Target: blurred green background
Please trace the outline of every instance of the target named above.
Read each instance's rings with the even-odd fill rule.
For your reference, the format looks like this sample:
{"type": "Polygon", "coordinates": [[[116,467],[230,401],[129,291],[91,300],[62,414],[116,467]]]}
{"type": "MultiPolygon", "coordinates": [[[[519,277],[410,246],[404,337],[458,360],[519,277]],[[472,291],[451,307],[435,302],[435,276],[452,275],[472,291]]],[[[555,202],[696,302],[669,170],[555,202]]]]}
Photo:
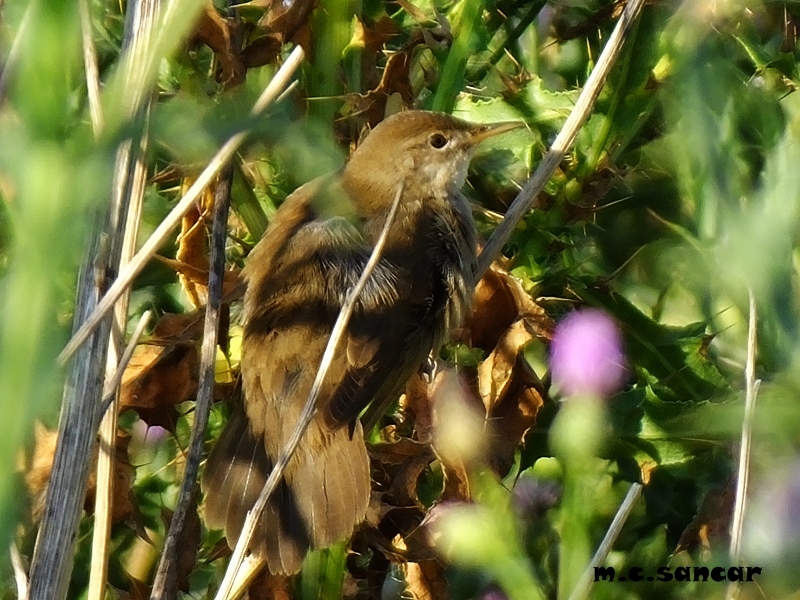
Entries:
{"type": "MultiPolygon", "coordinates": [[[[758,586],[744,587],[743,597],[795,598],[799,588],[800,528],[798,296],[800,189],[799,2],[658,0],[646,4],[578,141],[504,250],[508,268],[553,319],[584,303],[607,310],[623,331],[630,375],[626,388],[604,404],[609,427],[597,455],[577,469],[565,469],[548,433],[559,404],[547,398],[505,473],[478,468],[471,475],[481,513],[468,514],[451,541],[457,551],[477,531],[482,542],[452,555],[444,571],[451,598],[527,597],[524,585],[535,585],[542,597],[568,597],[559,583],[559,545],[597,546],[631,482],[645,480],[645,490],[606,564],[616,568],[727,564],[727,532],[743,406],[749,289],[758,307],[758,403],[743,564],[765,567],[758,586]],[[521,481],[569,486],[571,476],[587,482],[583,505],[555,503],[534,514],[511,510],[511,498],[521,481]],[[576,520],[583,524],[573,540],[563,525],[576,520]]],[[[196,174],[231,133],[253,132],[236,158],[228,262],[239,267],[280,203],[298,185],[341,166],[364,129],[402,107],[442,110],[472,121],[525,120],[530,130],[503,137],[477,154],[465,193],[475,202],[480,232],[487,237],[560,129],[625,4],[602,0],[401,0],[258,1],[232,7],[215,1],[188,40],[170,37],[154,73],[156,98],[149,124],[149,177],[140,240],[144,240],[179,198],[182,179],[196,174]],[[308,54],[295,88],[260,120],[248,116],[252,103],[296,42],[308,54]],[[209,14],[231,17],[220,25],[209,14]]],[[[118,82],[125,3],[91,0],[92,26],[109,125],[96,140],[90,126],[76,2],[54,0],[31,8],[22,0],[6,0],[0,4],[0,56],[9,72],[0,99],[0,415],[0,531],[5,542],[17,535],[24,555],[31,550],[35,528],[29,509],[38,493],[20,471],[23,455],[36,456],[34,420],[55,427],[64,377],[54,360],[69,336],[78,270],[89,230],[99,222],[108,203],[116,148],[132,126],[117,116],[126,97],[118,82]],[[36,11],[21,30],[25,10],[36,11]]],[[[157,550],[164,533],[162,510],[173,508],[192,421],[192,403],[183,403],[171,431],[162,432],[133,410],[122,415],[121,426],[128,434],[135,516],[114,525],[109,584],[120,599],[151,577],[157,550]]],[[[360,579],[340,548],[313,556],[295,588],[299,598],[339,597],[343,578],[347,597],[409,598],[400,567],[363,552],[360,579]]],[[[174,271],[154,260],[136,280],[131,306],[131,324],[148,308],[160,315],[192,310],[174,271]]],[[[725,587],[714,583],[614,582],[593,586],[595,598],[722,598],[725,587]]],[[[206,598],[219,582],[225,561],[216,560],[220,535],[205,531],[182,597],[206,598]]],[[[86,596],[91,518],[84,518],[70,597],[86,596]]],[[[436,460],[420,475],[418,512],[425,514],[442,489],[436,460]]],[[[525,353],[536,375],[546,379],[546,342],[534,338],[525,353]]],[[[9,560],[0,558],[3,597],[14,597],[9,560]]],[[[215,408],[208,439],[216,439],[226,408],[215,408]]],[[[467,350],[467,362],[484,357],[467,350]]],[[[175,244],[161,252],[174,258],[175,244]]]]}

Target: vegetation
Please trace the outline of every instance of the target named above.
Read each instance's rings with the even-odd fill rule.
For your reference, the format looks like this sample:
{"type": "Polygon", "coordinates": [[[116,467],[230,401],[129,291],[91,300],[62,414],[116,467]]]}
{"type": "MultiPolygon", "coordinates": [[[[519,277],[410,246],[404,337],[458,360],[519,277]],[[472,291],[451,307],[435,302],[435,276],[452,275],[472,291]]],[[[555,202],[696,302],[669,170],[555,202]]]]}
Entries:
{"type": "MultiPolygon", "coordinates": [[[[800,483],[798,377],[800,230],[800,114],[797,28],[800,8],[796,2],[654,0],[643,8],[579,137],[478,288],[475,312],[442,353],[461,378],[416,379],[371,436],[375,496],[367,522],[350,543],[310,555],[299,578],[260,578],[250,597],[347,598],[568,598],[633,484],[644,486],[603,565],[615,567],[618,580],[593,583],[591,598],[721,598],[731,591],[725,582],[681,581],[682,567],[759,566],[763,572],[741,588],[742,598],[788,598],[800,590],[800,483]],[[622,333],[627,376],[621,389],[601,400],[562,395],[550,382],[548,353],[555,323],[581,306],[604,310],[622,333]],[[747,391],[757,396],[742,546],[731,556],[730,536],[747,391]],[[622,581],[618,577],[634,566],[654,580],[622,581]],[[672,581],[658,581],[658,567],[669,567],[672,581]]],[[[230,183],[225,280],[213,407],[205,437],[206,456],[237,396],[240,290],[236,275],[278,206],[298,185],[341,166],[360,137],[387,114],[410,107],[450,112],[471,121],[523,120],[529,127],[486,144],[473,161],[467,188],[482,235],[488,238],[565,123],[625,4],[609,0],[324,0],[254,1],[235,6],[178,0],[149,53],[122,50],[127,4],[96,0],[88,4],[101,89],[102,124],[90,117],[91,80],[83,66],[79,2],[0,3],[3,73],[0,84],[0,400],[5,430],[0,443],[0,532],[30,558],[43,509],[65,379],[75,385],[57,360],[84,299],[75,293],[80,272],[105,289],[115,274],[99,268],[117,242],[94,235],[107,217],[119,147],[146,131],[146,186],[137,239],[143,243],[229,137],[247,131],[245,144],[132,285],[125,327],[130,335],[147,309],[155,320],[127,369],[120,391],[107,587],[109,598],[147,598],[184,473],[198,389],[215,193],[230,183]],[[295,86],[260,116],[249,110],[297,44],[306,52],[295,86]]],[[[194,498],[178,551],[169,597],[211,598],[222,580],[229,553],[220,533],[204,529],[200,496],[194,498]]],[[[96,478],[92,475],[74,555],[68,598],[88,598],[96,478]]],[[[1,560],[2,598],[16,596],[11,562],[1,560]]]]}

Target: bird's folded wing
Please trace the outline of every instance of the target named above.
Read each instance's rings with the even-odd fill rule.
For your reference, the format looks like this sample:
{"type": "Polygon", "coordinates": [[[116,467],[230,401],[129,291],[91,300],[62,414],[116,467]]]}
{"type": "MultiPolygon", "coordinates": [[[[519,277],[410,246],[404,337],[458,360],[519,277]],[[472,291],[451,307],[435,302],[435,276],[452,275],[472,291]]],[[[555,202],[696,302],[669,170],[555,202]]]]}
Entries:
{"type": "MultiPolygon", "coordinates": [[[[272,272],[250,277],[248,328],[245,344],[258,345],[257,354],[270,358],[274,375],[262,374],[260,380],[261,394],[281,395],[283,375],[273,370],[278,364],[300,363],[307,367],[301,378],[312,380],[325,348],[318,340],[327,341],[341,306],[363,272],[372,250],[356,226],[345,218],[333,217],[323,220],[312,220],[297,228],[294,235],[282,245],[279,257],[271,257],[272,272]]],[[[381,402],[390,395],[397,394],[413,371],[430,351],[430,341],[425,348],[424,330],[415,320],[421,310],[412,299],[426,296],[418,290],[399,289],[397,268],[386,258],[380,260],[359,297],[349,325],[329,372],[323,391],[321,409],[326,425],[332,429],[351,423],[372,400],[381,402]]],[[[301,393],[308,385],[301,385],[295,390],[301,393]]]]}

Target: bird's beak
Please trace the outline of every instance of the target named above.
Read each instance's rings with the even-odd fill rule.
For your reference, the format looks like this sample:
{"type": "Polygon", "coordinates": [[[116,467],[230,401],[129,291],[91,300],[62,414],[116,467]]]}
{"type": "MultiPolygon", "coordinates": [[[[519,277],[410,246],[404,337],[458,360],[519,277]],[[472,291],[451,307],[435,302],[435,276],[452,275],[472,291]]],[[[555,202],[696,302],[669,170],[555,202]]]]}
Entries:
{"type": "Polygon", "coordinates": [[[526,123],[515,121],[513,122],[505,122],[485,124],[476,125],[473,130],[470,141],[476,145],[488,138],[497,136],[515,129],[526,127],[526,123]]]}

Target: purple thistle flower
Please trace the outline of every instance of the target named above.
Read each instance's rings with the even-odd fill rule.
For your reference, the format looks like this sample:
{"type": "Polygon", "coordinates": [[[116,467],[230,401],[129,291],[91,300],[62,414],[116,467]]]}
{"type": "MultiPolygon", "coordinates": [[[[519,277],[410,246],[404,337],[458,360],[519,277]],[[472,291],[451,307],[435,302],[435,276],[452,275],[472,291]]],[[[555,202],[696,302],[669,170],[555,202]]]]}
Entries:
{"type": "Polygon", "coordinates": [[[513,489],[511,498],[513,510],[524,520],[534,520],[542,517],[546,511],[555,506],[561,500],[562,490],[561,485],[554,481],[540,479],[534,476],[521,476],[513,489]]]}
{"type": "Polygon", "coordinates": [[[499,588],[495,586],[491,586],[485,590],[480,598],[483,600],[508,600],[508,596],[499,588]]]}
{"type": "Polygon", "coordinates": [[[625,363],[621,335],[613,320],[605,313],[596,309],[584,309],[570,313],[557,326],[552,340],[550,363],[553,382],[564,396],[581,396],[606,397],[617,391],[624,382],[625,372],[625,363]]]}
{"type": "Polygon", "coordinates": [[[748,504],[744,541],[746,554],[755,560],[768,562],[774,565],[795,564],[800,556],[800,459],[795,458],[789,465],[777,468],[771,473],[765,476],[755,492],[752,504],[748,504]]]}

